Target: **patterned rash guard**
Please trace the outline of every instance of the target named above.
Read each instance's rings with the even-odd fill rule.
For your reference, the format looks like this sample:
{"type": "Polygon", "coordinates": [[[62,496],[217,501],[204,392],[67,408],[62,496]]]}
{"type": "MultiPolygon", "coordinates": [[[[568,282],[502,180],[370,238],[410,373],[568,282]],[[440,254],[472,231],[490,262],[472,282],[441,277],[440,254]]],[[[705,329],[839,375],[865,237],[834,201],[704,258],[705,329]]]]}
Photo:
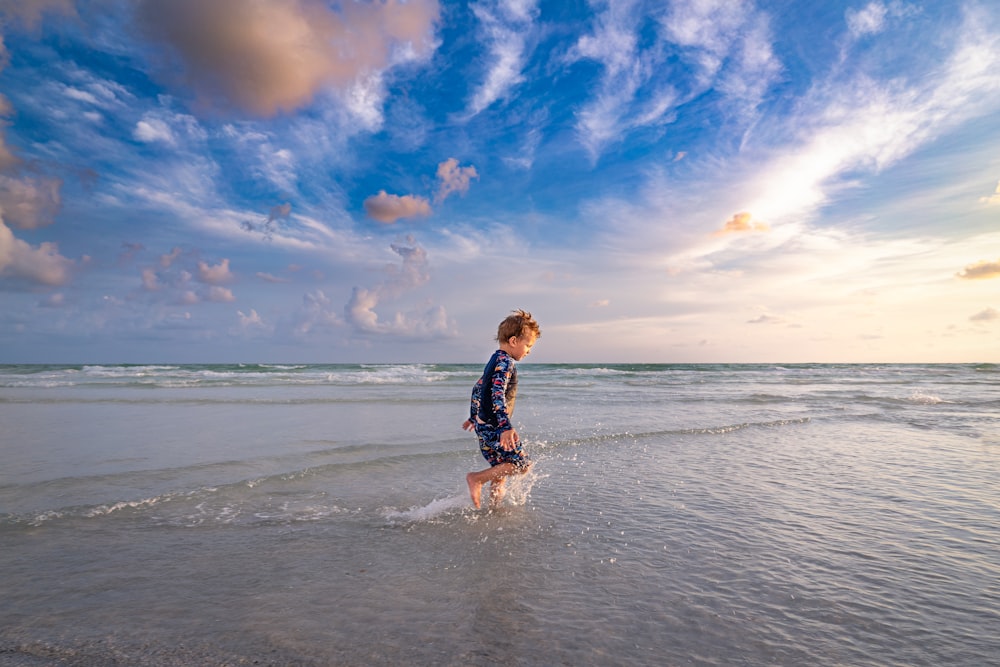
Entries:
{"type": "Polygon", "coordinates": [[[474,422],[480,421],[495,427],[498,433],[512,429],[510,418],[513,412],[516,399],[517,383],[516,363],[512,357],[502,350],[497,350],[486,365],[483,374],[472,391],[470,411],[470,420],[474,422]]]}

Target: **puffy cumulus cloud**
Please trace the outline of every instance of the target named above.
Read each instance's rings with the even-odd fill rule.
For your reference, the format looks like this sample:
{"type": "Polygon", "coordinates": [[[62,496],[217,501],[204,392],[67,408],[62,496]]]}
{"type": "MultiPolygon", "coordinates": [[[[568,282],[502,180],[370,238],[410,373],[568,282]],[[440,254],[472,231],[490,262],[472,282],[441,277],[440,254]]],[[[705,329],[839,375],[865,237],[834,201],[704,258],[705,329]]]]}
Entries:
{"type": "Polygon", "coordinates": [[[403,196],[388,194],[382,189],[379,194],[367,198],[363,204],[368,216],[380,222],[391,224],[401,218],[420,217],[426,217],[432,213],[429,201],[423,197],[412,195],[403,196]]]}
{"type": "MultiPolygon", "coordinates": [[[[402,218],[429,216],[432,212],[429,199],[418,195],[388,195],[384,189],[377,194],[369,197],[362,203],[368,216],[378,221],[390,224],[402,218]]],[[[471,165],[463,167],[456,158],[449,158],[438,165],[436,174],[439,183],[434,199],[435,203],[440,203],[453,194],[463,195],[469,190],[472,180],[479,177],[477,170],[471,165]]]]}
{"type": "Polygon", "coordinates": [[[57,286],[66,284],[70,279],[73,261],[59,254],[57,243],[44,242],[37,246],[33,246],[15,237],[12,231],[0,219],[0,278],[10,278],[47,286],[57,286]]]}
{"type": "Polygon", "coordinates": [[[385,268],[386,280],[374,287],[354,287],[350,298],[344,308],[345,321],[359,333],[383,335],[405,338],[425,338],[453,335],[453,328],[443,307],[427,303],[421,308],[404,313],[396,312],[390,319],[382,319],[375,310],[384,299],[393,298],[427,283],[430,278],[426,251],[410,236],[402,242],[392,244],[391,248],[402,260],[401,265],[389,265],[385,268]]]}
{"type": "Polygon", "coordinates": [[[970,320],[976,322],[990,322],[1000,320],[1000,311],[993,308],[989,307],[969,317],[970,320]]]}
{"type": "Polygon", "coordinates": [[[198,274],[198,280],[206,284],[215,285],[223,284],[232,281],[234,277],[229,267],[229,259],[223,259],[218,265],[212,266],[203,261],[199,260],[197,266],[198,274]]]}
{"type": "Polygon", "coordinates": [[[213,265],[199,258],[197,249],[185,251],[176,246],[170,253],[160,255],[156,265],[140,267],[141,291],[149,295],[156,300],[164,300],[169,303],[191,305],[203,302],[220,303],[230,303],[236,300],[232,290],[222,285],[233,282],[235,276],[230,269],[229,259],[222,259],[218,264],[213,265]]]}
{"type": "Polygon", "coordinates": [[[437,176],[441,182],[434,200],[439,203],[453,193],[464,194],[469,190],[471,180],[479,176],[474,166],[460,167],[457,159],[450,158],[438,165],[437,176]]]}
{"type": "Polygon", "coordinates": [[[983,260],[965,267],[962,271],[955,275],[960,278],[973,280],[980,279],[988,279],[1000,277],[1000,260],[994,261],[983,260]]]}
{"type": "Polygon", "coordinates": [[[302,337],[316,331],[321,332],[334,330],[344,325],[343,320],[334,312],[331,301],[321,289],[314,292],[306,293],[303,297],[303,301],[301,306],[294,316],[292,324],[292,336],[302,337]]]}
{"type": "Polygon", "coordinates": [[[263,117],[294,110],[308,104],[319,91],[328,86],[347,87],[363,77],[396,64],[426,57],[434,50],[434,25],[440,12],[437,0],[386,0],[375,2],[343,2],[334,7],[318,0],[141,0],[136,15],[141,28],[152,38],[171,47],[177,62],[164,64],[164,71],[171,71],[170,65],[178,65],[181,82],[191,87],[204,104],[232,106],[263,117]]]}
{"type": "Polygon", "coordinates": [[[714,233],[715,236],[721,236],[732,233],[751,232],[764,232],[770,229],[768,225],[754,220],[752,215],[748,212],[741,212],[736,214],[726,222],[722,228],[714,233]]]}
{"type": "Polygon", "coordinates": [[[251,309],[249,314],[245,314],[241,311],[237,311],[240,327],[243,329],[260,329],[265,327],[264,321],[260,316],[255,309],[251,309]]]}
{"type": "Polygon", "coordinates": [[[61,206],[61,180],[55,179],[26,177],[22,178],[12,178],[0,175],[0,211],[6,224],[19,229],[35,229],[52,224],[54,218],[61,206]]]}
{"type": "Polygon", "coordinates": [[[210,285],[203,295],[204,300],[215,303],[230,303],[236,300],[234,295],[230,289],[216,285],[210,285]]]}

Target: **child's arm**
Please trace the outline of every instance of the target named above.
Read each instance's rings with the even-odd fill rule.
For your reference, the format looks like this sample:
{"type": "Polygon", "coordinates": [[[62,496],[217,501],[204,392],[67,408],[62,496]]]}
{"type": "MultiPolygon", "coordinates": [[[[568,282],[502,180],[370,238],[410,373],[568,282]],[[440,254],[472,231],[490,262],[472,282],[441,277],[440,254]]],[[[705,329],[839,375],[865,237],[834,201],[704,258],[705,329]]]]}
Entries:
{"type": "Polygon", "coordinates": [[[503,355],[498,358],[497,364],[492,375],[491,398],[497,423],[497,429],[500,433],[500,444],[502,448],[509,451],[514,449],[518,443],[519,439],[518,435],[511,423],[507,405],[506,394],[507,386],[513,370],[513,360],[507,355],[503,355]]]}
{"type": "Polygon", "coordinates": [[[477,416],[479,412],[480,404],[481,388],[483,379],[480,377],[473,389],[470,404],[470,417],[462,424],[462,428],[467,431],[474,431],[477,416]]]}

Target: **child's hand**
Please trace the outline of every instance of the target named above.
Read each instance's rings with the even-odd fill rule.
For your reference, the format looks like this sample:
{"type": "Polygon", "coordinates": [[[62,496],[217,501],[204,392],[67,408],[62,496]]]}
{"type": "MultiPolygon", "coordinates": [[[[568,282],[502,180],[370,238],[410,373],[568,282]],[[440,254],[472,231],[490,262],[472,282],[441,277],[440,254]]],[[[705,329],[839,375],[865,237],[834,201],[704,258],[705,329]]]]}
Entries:
{"type": "Polygon", "coordinates": [[[514,451],[519,443],[519,437],[515,429],[512,428],[501,433],[500,442],[500,447],[506,451],[514,451]]]}
{"type": "Polygon", "coordinates": [[[462,425],[463,430],[470,431],[475,431],[475,425],[471,419],[467,419],[462,425]]]}

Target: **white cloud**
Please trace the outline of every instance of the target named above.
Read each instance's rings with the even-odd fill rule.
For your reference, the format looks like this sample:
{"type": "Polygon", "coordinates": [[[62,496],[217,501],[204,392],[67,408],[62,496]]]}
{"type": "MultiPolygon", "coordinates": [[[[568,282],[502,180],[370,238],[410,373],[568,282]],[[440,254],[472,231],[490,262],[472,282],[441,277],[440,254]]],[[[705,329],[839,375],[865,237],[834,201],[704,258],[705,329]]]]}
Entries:
{"type": "Polygon", "coordinates": [[[607,145],[620,139],[630,130],[672,122],[677,107],[713,88],[723,94],[722,110],[728,115],[749,116],[782,69],[770,45],[771,31],[765,16],[748,3],[725,0],[705,0],[695,3],[674,3],[669,10],[656,17],[661,25],[660,41],[652,44],[641,34],[646,19],[645,6],[632,0],[611,0],[598,18],[593,33],[580,37],[568,57],[570,61],[585,59],[601,63],[603,72],[595,97],[578,111],[576,127],[581,141],[595,160],[607,145]],[[681,58],[694,68],[693,78],[681,80],[665,55],[678,47],[681,58]]]}
{"type": "Polygon", "coordinates": [[[871,2],[860,10],[848,8],[845,15],[850,34],[854,37],[860,37],[881,32],[884,26],[888,8],[881,2],[871,2]]]}
{"type": "Polygon", "coordinates": [[[152,143],[159,142],[171,145],[175,145],[175,138],[169,126],[163,121],[157,118],[149,118],[138,121],[133,132],[133,136],[139,141],[146,143],[152,143]]]}
{"type": "Polygon", "coordinates": [[[480,24],[482,31],[481,38],[488,52],[487,65],[488,69],[484,81],[475,91],[469,104],[469,113],[476,115],[507,95],[510,90],[525,80],[522,71],[528,55],[527,39],[538,14],[537,3],[533,0],[494,0],[473,4],[472,9],[480,24]]]}

